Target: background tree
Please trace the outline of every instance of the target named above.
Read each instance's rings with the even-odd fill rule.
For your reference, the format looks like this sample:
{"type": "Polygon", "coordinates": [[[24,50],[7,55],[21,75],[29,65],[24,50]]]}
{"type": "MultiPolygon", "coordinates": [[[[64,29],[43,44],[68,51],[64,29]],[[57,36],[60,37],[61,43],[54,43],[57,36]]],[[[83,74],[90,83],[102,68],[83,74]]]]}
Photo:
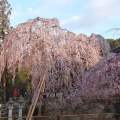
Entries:
{"type": "MultiPolygon", "coordinates": [[[[11,29],[10,25],[10,21],[9,17],[11,14],[11,10],[12,10],[10,6],[10,5],[7,0],[0,0],[0,42],[4,41],[4,38],[6,34],[8,34],[11,29]]],[[[5,73],[6,73],[4,69],[3,79],[2,83],[3,81],[3,101],[6,102],[6,84],[5,75],[6,77],[5,73]]]]}
{"type": "Polygon", "coordinates": [[[107,39],[107,40],[109,44],[111,49],[114,48],[115,48],[114,43],[115,40],[113,39],[107,39]]]}
{"type": "Polygon", "coordinates": [[[115,40],[113,39],[107,39],[107,40],[110,45],[111,50],[112,49],[120,46],[120,38],[115,40]]]}
{"type": "Polygon", "coordinates": [[[115,47],[119,47],[120,45],[120,38],[116,40],[115,43],[115,47]]]}
{"type": "Polygon", "coordinates": [[[107,39],[107,40],[110,45],[111,50],[112,49],[115,48],[120,47],[120,37],[119,39],[120,36],[120,28],[113,28],[109,30],[108,29],[107,33],[112,32],[113,32],[113,37],[115,37],[115,35],[118,39],[107,39]]]}
{"type": "Polygon", "coordinates": [[[10,5],[7,0],[0,0],[0,38],[3,42],[4,38],[4,36],[9,33],[9,32],[11,29],[10,25],[10,21],[9,17],[11,14],[12,7],[11,9],[10,5]]]}

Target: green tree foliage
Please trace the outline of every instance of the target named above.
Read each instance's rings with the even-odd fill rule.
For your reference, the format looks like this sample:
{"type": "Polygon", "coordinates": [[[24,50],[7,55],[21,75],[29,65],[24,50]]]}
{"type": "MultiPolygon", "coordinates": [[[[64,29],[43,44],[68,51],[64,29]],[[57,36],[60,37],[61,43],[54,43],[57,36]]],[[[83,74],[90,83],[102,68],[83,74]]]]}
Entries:
{"type": "Polygon", "coordinates": [[[115,43],[115,47],[119,47],[120,45],[120,38],[116,40],[115,43]]]}
{"type": "MultiPolygon", "coordinates": [[[[20,95],[24,96],[25,92],[30,90],[32,88],[31,79],[32,78],[30,74],[27,73],[29,72],[25,69],[29,69],[27,68],[22,67],[24,68],[20,70],[22,71],[20,71],[16,70],[16,75],[14,83],[13,83],[12,79],[13,75],[8,71],[7,66],[4,71],[4,75],[3,76],[5,80],[6,84],[6,86],[5,90],[7,94],[5,96],[2,92],[2,95],[0,92],[0,96],[3,100],[6,99],[8,101],[10,97],[13,97],[13,92],[16,87],[19,91],[19,95],[20,95]]],[[[3,82],[5,81],[2,81],[2,84],[4,84],[3,82]]]]}
{"type": "Polygon", "coordinates": [[[18,81],[20,83],[24,83],[22,84],[29,82],[30,79],[31,81],[31,77],[32,71],[31,65],[28,64],[27,61],[24,61],[23,65],[21,69],[21,70],[16,69],[16,75],[15,82],[18,81]]]}
{"type": "Polygon", "coordinates": [[[112,49],[120,46],[120,38],[115,40],[113,39],[107,39],[108,43],[109,42],[111,50],[112,49]]]}
{"type": "Polygon", "coordinates": [[[7,0],[0,0],[0,39],[2,39],[3,40],[5,35],[9,33],[9,31],[13,28],[11,27],[10,26],[10,22],[9,17],[11,14],[11,10],[12,10],[9,3],[8,4],[7,0]]]}
{"type": "Polygon", "coordinates": [[[28,64],[27,61],[24,61],[23,65],[20,71],[19,69],[18,71],[18,67],[16,70],[16,75],[15,82],[14,83],[16,87],[19,86],[19,90],[24,91],[29,91],[27,90],[31,89],[32,85],[31,83],[32,75],[32,70],[31,65],[28,64]]]}
{"type": "Polygon", "coordinates": [[[18,79],[20,83],[25,83],[29,80],[29,76],[27,74],[25,70],[21,70],[19,73],[15,73],[17,74],[16,77],[17,80],[15,81],[18,81],[18,79]]]}
{"type": "Polygon", "coordinates": [[[111,49],[115,47],[114,45],[114,41],[116,40],[112,39],[107,39],[107,40],[110,45],[110,47],[111,49]]]}
{"type": "Polygon", "coordinates": [[[22,68],[21,71],[16,71],[16,75],[15,82],[14,81],[15,86],[14,87],[19,89],[19,94],[23,96],[24,96],[26,91],[28,91],[32,88],[31,79],[32,78],[30,74],[28,73],[28,69],[31,69],[29,68],[25,68],[26,66],[22,68]]]}

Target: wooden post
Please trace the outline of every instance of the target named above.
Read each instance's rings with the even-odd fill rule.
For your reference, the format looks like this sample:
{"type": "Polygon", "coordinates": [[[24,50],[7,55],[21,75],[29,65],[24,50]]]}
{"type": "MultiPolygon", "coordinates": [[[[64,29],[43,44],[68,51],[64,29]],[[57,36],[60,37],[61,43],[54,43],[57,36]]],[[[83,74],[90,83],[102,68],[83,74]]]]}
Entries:
{"type": "Polygon", "coordinates": [[[61,120],[61,116],[58,115],[57,118],[57,120],[61,120]]]}
{"type": "Polygon", "coordinates": [[[30,110],[29,108],[28,114],[26,120],[32,120],[33,113],[35,109],[37,102],[41,92],[42,92],[44,91],[40,91],[44,89],[43,87],[46,87],[44,85],[46,74],[47,69],[45,69],[45,71],[42,76],[37,87],[35,95],[36,98],[33,104],[33,101],[31,105],[30,106],[30,110]]]}

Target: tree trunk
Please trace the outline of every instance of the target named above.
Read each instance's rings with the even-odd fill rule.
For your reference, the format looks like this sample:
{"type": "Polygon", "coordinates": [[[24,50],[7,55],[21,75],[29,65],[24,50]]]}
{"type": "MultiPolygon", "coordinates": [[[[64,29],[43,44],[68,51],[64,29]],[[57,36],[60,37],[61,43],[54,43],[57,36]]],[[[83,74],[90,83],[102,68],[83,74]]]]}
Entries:
{"type": "MultiPolygon", "coordinates": [[[[4,69],[3,80],[3,102],[5,105],[6,101],[6,85],[5,74],[6,74],[4,69]]],[[[4,39],[5,34],[3,28],[2,30],[2,41],[3,43],[4,39]]],[[[2,26],[4,24],[2,20],[2,26]]],[[[2,15],[3,15],[3,14],[2,13],[2,15]]]]}
{"type": "Polygon", "coordinates": [[[3,102],[5,105],[6,101],[6,85],[5,74],[3,77],[3,102]]]}

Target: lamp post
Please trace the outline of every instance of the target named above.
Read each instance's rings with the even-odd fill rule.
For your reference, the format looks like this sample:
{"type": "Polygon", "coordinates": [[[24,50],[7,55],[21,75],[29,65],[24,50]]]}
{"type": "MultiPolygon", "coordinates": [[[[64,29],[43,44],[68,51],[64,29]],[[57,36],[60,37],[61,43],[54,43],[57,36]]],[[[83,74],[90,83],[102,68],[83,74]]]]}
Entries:
{"type": "Polygon", "coordinates": [[[8,120],[12,120],[12,110],[14,109],[13,105],[14,101],[12,101],[12,98],[10,98],[8,104],[8,108],[9,112],[8,113],[8,118],[9,116],[8,120]]]}

